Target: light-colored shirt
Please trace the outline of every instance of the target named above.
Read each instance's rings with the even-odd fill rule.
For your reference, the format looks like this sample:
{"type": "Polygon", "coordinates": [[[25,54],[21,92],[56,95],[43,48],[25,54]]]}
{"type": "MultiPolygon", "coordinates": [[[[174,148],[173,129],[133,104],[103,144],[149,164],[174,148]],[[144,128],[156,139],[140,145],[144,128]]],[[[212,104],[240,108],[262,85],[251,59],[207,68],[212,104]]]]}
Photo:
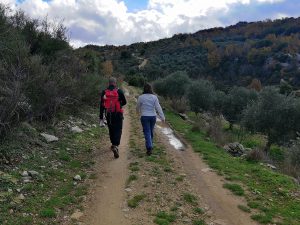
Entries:
{"type": "Polygon", "coordinates": [[[162,109],[159,103],[159,101],[156,95],[150,94],[142,94],[142,95],[138,97],[137,104],[137,108],[136,106],[137,112],[138,112],[142,115],[140,116],[157,116],[156,112],[156,110],[158,114],[160,118],[160,119],[165,120],[165,117],[162,109]]]}

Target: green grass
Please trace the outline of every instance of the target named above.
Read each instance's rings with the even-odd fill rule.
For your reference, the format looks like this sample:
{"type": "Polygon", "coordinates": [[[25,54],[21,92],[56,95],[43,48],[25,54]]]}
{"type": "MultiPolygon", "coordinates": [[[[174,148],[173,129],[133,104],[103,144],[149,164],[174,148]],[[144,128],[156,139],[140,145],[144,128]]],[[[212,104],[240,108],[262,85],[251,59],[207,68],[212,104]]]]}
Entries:
{"type": "Polygon", "coordinates": [[[145,194],[140,194],[142,195],[137,195],[132,198],[131,199],[127,201],[128,206],[131,208],[136,208],[139,204],[146,196],[145,194]]]}
{"type": "Polygon", "coordinates": [[[194,222],[193,220],[193,225],[206,225],[205,221],[203,220],[195,220],[194,222]]]}
{"type": "Polygon", "coordinates": [[[197,205],[197,197],[194,195],[190,193],[184,193],[183,196],[183,198],[185,201],[186,202],[193,205],[197,205]]]}
{"type": "MultiPolygon", "coordinates": [[[[207,140],[203,131],[193,132],[192,129],[192,124],[185,121],[180,118],[172,112],[166,112],[167,120],[177,132],[181,133],[191,144],[195,152],[198,152],[201,157],[206,161],[208,165],[219,173],[232,180],[237,180],[248,191],[244,194],[248,202],[248,206],[252,208],[249,204],[251,202],[257,202],[258,204],[257,208],[261,213],[253,219],[260,220],[267,220],[279,218],[282,220],[281,225],[296,225],[300,224],[300,200],[292,196],[292,193],[300,193],[300,188],[293,181],[290,177],[271,170],[260,165],[259,163],[247,161],[241,158],[233,158],[222,149],[218,147],[214,143],[207,140]]],[[[249,141],[248,146],[253,145],[257,137],[256,144],[260,144],[262,141],[260,137],[252,136],[248,140],[254,139],[254,141],[249,141]]],[[[280,154],[278,150],[273,150],[277,153],[273,153],[279,158],[280,154]]]]}
{"type": "Polygon", "coordinates": [[[227,189],[228,189],[234,194],[239,196],[243,196],[245,193],[243,189],[239,184],[234,184],[226,183],[222,186],[227,189]]]}
{"type": "Polygon", "coordinates": [[[243,211],[249,213],[251,213],[251,209],[249,207],[242,205],[238,205],[238,208],[243,211]]]}
{"type": "MultiPolygon", "coordinates": [[[[77,185],[73,185],[73,178],[76,174],[80,174],[83,179],[87,176],[87,168],[93,165],[89,154],[92,148],[99,148],[101,144],[98,137],[107,135],[107,131],[96,128],[92,128],[87,132],[76,134],[69,132],[69,129],[60,130],[50,124],[36,122],[31,125],[22,125],[13,132],[0,146],[0,151],[3,152],[3,149],[11,149],[10,153],[11,159],[18,158],[20,151],[24,157],[20,163],[16,164],[19,170],[8,170],[2,175],[0,171],[0,224],[13,225],[42,224],[57,224],[58,212],[68,211],[71,207],[80,206],[82,200],[82,196],[87,194],[87,187],[85,183],[81,182],[77,185]],[[20,194],[15,191],[6,196],[2,197],[2,192],[6,193],[9,187],[14,190],[21,187],[18,182],[21,178],[19,173],[25,170],[35,170],[42,175],[32,182],[23,186],[22,192],[27,198],[18,205],[12,201],[20,194]],[[41,132],[45,132],[55,134],[61,138],[58,142],[47,144],[40,135],[41,132]],[[30,213],[30,216],[24,218],[23,213],[30,213]],[[14,209],[14,213],[10,214],[10,209],[14,209]],[[63,131],[63,136],[59,135],[63,131]],[[90,136],[91,132],[95,136],[90,136]],[[56,164],[58,168],[53,168],[56,164]]],[[[94,123],[95,118],[87,117],[81,117],[90,124],[94,123]]],[[[94,109],[88,109],[83,114],[90,112],[96,115],[94,109]]]]}
{"type": "Polygon", "coordinates": [[[156,218],[154,219],[154,223],[158,224],[159,225],[168,225],[176,220],[176,218],[175,214],[169,214],[164,211],[161,211],[156,214],[156,218]]]}
{"type": "Polygon", "coordinates": [[[204,214],[205,211],[201,208],[197,207],[198,208],[194,208],[193,211],[198,214],[204,214]]]}
{"type": "Polygon", "coordinates": [[[41,217],[52,218],[56,217],[56,213],[54,208],[46,208],[40,211],[40,215],[41,217]]]}
{"type": "Polygon", "coordinates": [[[138,176],[134,174],[131,174],[128,178],[126,182],[126,186],[129,186],[131,182],[137,180],[138,178],[138,176]]]}

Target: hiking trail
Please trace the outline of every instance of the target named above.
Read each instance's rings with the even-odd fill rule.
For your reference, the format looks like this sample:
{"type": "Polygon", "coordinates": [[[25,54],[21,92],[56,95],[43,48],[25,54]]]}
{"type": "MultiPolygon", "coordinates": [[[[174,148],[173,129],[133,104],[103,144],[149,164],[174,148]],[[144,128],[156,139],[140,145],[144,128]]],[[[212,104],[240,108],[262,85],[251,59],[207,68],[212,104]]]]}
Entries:
{"type": "Polygon", "coordinates": [[[223,188],[224,178],[218,175],[205,164],[198,154],[194,153],[191,147],[185,144],[184,151],[176,149],[171,143],[162,128],[169,128],[167,124],[158,123],[156,130],[156,145],[152,157],[146,157],[145,153],[143,136],[138,117],[135,112],[135,97],[137,93],[135,89],[128,88],[127,92],[128,104],[125,109],[125,116],[120,151],[120,158],[115,160],[109,149],[110,145],[107,143],[107,151],[98,153],[95,171],[98,175],[93,185],[92,190],[86,200],[85,211],[80,224],[89,225],[132,225],[169,224],[205,224],[200,222],[205,222],[210,225],[253,225],[258,224],[251,219],[250,215],[238,209],[237,205],[246,205],[245,200],[235,196],[229,191],[223,188]]]}

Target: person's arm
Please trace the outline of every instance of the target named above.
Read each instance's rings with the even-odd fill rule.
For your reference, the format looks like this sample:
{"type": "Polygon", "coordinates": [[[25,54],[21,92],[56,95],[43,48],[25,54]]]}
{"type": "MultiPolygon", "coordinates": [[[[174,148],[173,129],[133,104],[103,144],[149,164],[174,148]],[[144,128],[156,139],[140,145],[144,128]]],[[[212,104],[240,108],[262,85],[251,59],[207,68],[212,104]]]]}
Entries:
{"type": "Polygon", "coordinates": [[[162,108],[157,97],[156,96],[155,104],[155,108],[158,113],[161,120],[164,121],[165,121],[165,116],[163,112],[162,108]]]}
{"type": "Polygon", "coordinates": [[[99,119],[102,120],[103,120],[104,114],[104,109],[105,111],[104,104],[104,99],[105,91],[102,91],[100,99],[100,108],[99,119]]]}
{"type": "Polygon", "coordinates": [[[127,101],[125,97],[124,92],[120,89],[118,89],[119,99],[120,103],[122,107],[126,105],[127,103],[127,101]]]}

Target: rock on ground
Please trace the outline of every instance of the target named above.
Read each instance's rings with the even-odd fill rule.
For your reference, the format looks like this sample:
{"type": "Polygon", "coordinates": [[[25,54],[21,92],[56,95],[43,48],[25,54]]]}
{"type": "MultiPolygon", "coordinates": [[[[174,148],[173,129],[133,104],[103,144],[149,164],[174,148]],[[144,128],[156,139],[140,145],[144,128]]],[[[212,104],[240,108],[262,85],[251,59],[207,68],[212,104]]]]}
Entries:
{"type": "Polygon", "coordinates": [[[58,141],[59,140],[58,137],[54,136],[55,135],[50,135],[45,133],[41,133],[40,135],[45,138],[45,139],[48,143],[58,141]]]}

